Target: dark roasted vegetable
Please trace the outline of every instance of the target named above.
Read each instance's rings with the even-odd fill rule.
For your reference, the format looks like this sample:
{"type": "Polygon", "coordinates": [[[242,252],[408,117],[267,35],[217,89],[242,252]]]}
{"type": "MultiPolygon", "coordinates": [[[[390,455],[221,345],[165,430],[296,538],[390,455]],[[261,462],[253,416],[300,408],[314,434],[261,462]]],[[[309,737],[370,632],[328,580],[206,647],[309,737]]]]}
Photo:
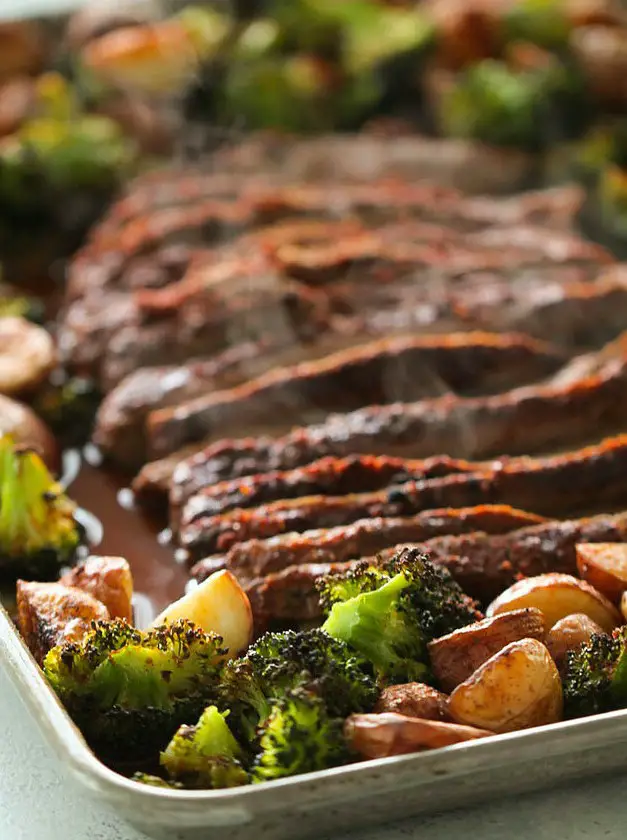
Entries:
{"type": "Polygon", "coordinates": [[[93,424],[100,402],[100,394],[91,380],[80,377],[72,377],[59,383],[51,382],[39,390],[32,403],[37,414],[45,420],[65,446],[81,446],[89,440],[93,424]]]}
{"type": "Polygon", "coordinates": [[[44,673],[91,746],[106,760],[132,763],[140,768],[142,762],[155,758],[182,724],[196,719],[215,696],[223,650],[220,637],[202,632],[189,622],[181,621],[143,633],[131,627],[123,619],[106,622],[96,622],[92,631],[78,643],[61,645],[52,649],[44,660],[44,673]]]}
{"type": "Polygon", "coordinates": [[[627,630],[623,628],[614,631],[612,635],[599,634],[592,636],[590,642],[583,645],[579,650],[568,652],[566,659],[566,665],[563,678],[565,713],[568,717],[585,716],[627,707],[627,630]]]}
{"type": "Polygon", "coordinates": [[[328,614],[323,630],[348,644],[373,663],[378,676],[383,682],[394,683],[430,680],[427,645],[430,640],[475,621],[478,616],[474,603],[465,595],[446,570],[433,564],[416,549],[403,549],[387,566],[377,568],[364,564],[342,576],[330,576],[320,582],[321,601],[328,614]]]}
{"type": "Polygon", "coordinates": [[[234,787],[248,783],[248,776],[241,763],[242,750],[230,730],[226,719],[229,713],[222,713],[214,706],[208,706],[194,726],[184,725],[180,727],[166,748],[161,754],[160,761],[171,779],[181,782],[186,788],[199,788],[206,789],[234,787]]]}
{"type": "Polygon", "coordinates": [[[42,459],[35,451],[15,445],[9,435],[0,437],[0,574],[44,578],[54,575],[60,567],[71,561],[81,540],[81,531],[74,517],[75,507],[52,477],[42,459]]]}

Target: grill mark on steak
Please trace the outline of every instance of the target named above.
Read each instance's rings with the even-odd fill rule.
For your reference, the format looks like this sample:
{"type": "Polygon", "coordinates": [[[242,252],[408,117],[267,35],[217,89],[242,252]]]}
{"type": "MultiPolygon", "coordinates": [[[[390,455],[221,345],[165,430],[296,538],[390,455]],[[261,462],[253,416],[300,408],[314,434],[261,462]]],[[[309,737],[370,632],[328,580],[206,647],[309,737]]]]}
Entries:
{"type": "Polygon", "coordinates": [[[158,457],[219,432],[221,428],[236,430],[277,423],[277,419],[288,414],[292,425],[317,420],[332,411],[350,411],[369,404],[386,404],[394,401],[418,399],[451,391],[464,394],[494,392],[539,379],[556,370],[565,358],[550,346],[522,336],[479,333],[463,333],[421,338],[407,337],[380,341],[340,352],[317,361],[271,371],[232,390],[203,396],[151,414],[148,419],[148,439],[151,452],[158,457]]]}
{"type": "Polygon", "coordinates": [[[215,571],[220,565],[237,575],[240,580],[252,580],[283,569],[288,566],[316,562],[343,561],[368,555],[404,541],[423,541],[439,535],[465,533],[480,530],[490,533],[503,533],[532,524],[538,524],[544,521],[542,517],[503,505],[470,507],[465,509],[438,509],[425,511],[412,518],[375,518],[357,522],[348,528],[326,529],[262,540],[251,540],[237,545],[224,555],[206,558],[192,567],[192,577],[202,580],[207,576],[206,570],[215,571]]]}
{"type": "MultiPolygon", "coordinates": [[[[466,593],[486,604],[519,578],[550,572],[576,574],[576,544],[584,542],[627,542],[627,513],[575,520],[556,521],[520,529],[504,535],[490,535],[480,532],[465,535],[436,537],[416,545],[436,562],[448,568],[466,593]]],[[[317,619],[321,615],[315,581],[329,573],[344,573],[363,561],[355,560],[341,563],[314,563],[288,567],[280,571],[245,583],[245,588],[250,599],[257,627],[269,620],[296,621],[317,619]]],[[[386,549],[377,557],[367,558],[368,562],[386,562],[403,544],[386,549]]]]}

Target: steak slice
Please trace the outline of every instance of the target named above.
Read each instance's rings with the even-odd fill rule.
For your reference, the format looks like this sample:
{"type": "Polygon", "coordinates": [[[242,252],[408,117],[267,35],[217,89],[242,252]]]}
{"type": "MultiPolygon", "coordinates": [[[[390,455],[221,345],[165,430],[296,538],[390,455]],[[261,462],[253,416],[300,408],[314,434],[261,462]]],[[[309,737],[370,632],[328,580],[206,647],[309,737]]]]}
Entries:
{"type": "Polygon", "coordinates": [[[190,443],[218,434],[225,429],[247,431],[256,426],[278,425],[282,416],[289,416],[291,425],[319,420],[332,411],[350,411],[369,404],[385,404],[399,400],[419,399],[451,391],[464,394],[495,392],[540,379],[557,369],[564,361],[564,356],[550,346],[522,336],[479,333],[463,333],[429,337],[405,337],[383,340],[337,353],[322,359],[272,371],[231,390],[202,396],[153,413],[148,417],[148,439],[152,454],[157,457],[164,456],[190,443]]]}
{"type": "Polygon", "coordinates": [[[413,480],[381,490],[341,496],[318,496],[279,500],[256,508],[232,511],[212,516],[199,515],[193,497],[183,511],[178,539],[194,558],[209,552],[228,550],[235,545],[256,538],[263,539],[289,533],[344,526],[363,518],[406,516],[439,507],[461,508],[475,505],[503,503],[549,515],[560,515],[597,509],[604,505],[623,505],[627,503],[627,434],[572,453],[539,459],[525,458],[485,466],[475,472],[459,472],[441,477],[413,480]]]}
{"type": "MultiPolygon", "coordinates": [[[[576,544],[584,542],[627,542],[627,513],[575,520],[555,521],[520,529],[504,535],[490,535],[482,531],[465,535],[436,537],[418,544],[434,561],[448,568],[466,593],[486,604],[521,577],[553,572],[576,574],[576,544]]],[[[314,563],[287,567],[281,571],[244,583],[253,608],[257,627],[269,621],[298,621],[319,619],[321,614],[316,587],[316,581],[330,573],[344,573],[362,561],[355,560],[339,563],[314,563]]],[[[405,544],[384,549],[378,557],[368,558],[368,562],[384,562],[405,544]]]]}
{"type": "Polygon", "coordinates": [[[348,527],[309,531],[302,534],[288,534],[278,538],[263,540],[250,540],[233,547],[227,554],[205,558],[192,568],[191,576],[201,581],[218,568],[226,568],[243,581],[252,580],[291,566],[315,562],[338,562],[369,555],[404,541],[423,541],[439,535],[465,533],[480,530],[490,533],[503,533],[532,524],[538,524],[544,521],[542,517],[502,505],[473,507],[462,509],[439,509],[424,511],[412,518],[376,518],[359,521],[348,527]]]}
{"type": "Polygon", "coordinates": [[[627,419],[627,359],[615,358],[608,361],[597,374],[567,386],[541,385],[524,387],[492,396],[465,398],[449,395],[436,399],[382,406],[371,406],[349,413],[331,415],[325,423],[296,428],[288,434],[275,439],[264,437],[220,441],[209,446],[188,465],[180,469],[183,474],[203,463],[206,484],[268,471],[294,469],[326,456],[343,456],[351,454],[383,454],[397,457],[426,458],[444,451],[452,457],[483,459],[502,454],[525,454],[578,443],[601,432],[620,428],[627,419]]]}

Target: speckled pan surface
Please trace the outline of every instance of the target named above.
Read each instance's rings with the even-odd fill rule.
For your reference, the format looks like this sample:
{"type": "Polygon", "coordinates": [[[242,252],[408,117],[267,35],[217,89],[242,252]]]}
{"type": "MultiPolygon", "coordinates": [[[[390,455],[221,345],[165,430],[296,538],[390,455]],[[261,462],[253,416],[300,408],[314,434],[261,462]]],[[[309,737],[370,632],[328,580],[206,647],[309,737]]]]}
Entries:
{"type": "Polygon", "coordinates": [[[386,823],[393,813],[396,820],[422,813],[441,811],[495,799],[505,794],[547,789],[558,782],[615,771],[625,767],[627,746],[627,710],[454,746],[418,755],[369,762],[246,788],[210,792],[170,791],[138,785],[109,770],[95,758],[48,686],[5,611],[0,606],[0,662],[59,757],[92,796],[109,805],[117,815],[157,840],[243,840],[255,835],[255,840],[290,840],[386,823]]]}

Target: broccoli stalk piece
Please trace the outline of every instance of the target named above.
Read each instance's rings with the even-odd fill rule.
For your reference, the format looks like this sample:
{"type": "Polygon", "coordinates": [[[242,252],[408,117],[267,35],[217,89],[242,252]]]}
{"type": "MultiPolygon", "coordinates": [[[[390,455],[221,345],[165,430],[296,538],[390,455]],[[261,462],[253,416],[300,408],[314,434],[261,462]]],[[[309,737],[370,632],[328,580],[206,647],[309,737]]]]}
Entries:
{"type": "Polygon", "coordinates": [[[416,549],[403,549],[386,567],[376,568],[364,564],[344,576],[331,576],[320,581],[321,602],[328,615],[322,629],[330,635],[347,643],[373,664],[378,678],[384,683],[426,681],[430,679],[426,644],[432,639],[475,621],[478,615],[474,602],[465,595],[446,570],[436,566],[416,549]]]}
{"type": "Polygon", "coordinates": [[[579,649],[568,653],[563,681],[566,717],[575,717],[591,715],[627,707],[627,628],[620,628],[611,635],[600,634],[592,636],[591,640],[579,649]]]}
{"type": "Polygon", "coordinates": [[[75,506],[63,492],[59,484],[55,482],[40,456],[32,450],[15,445],[10,436],[2,436],[0,440],[0,573],[8,576],[16,574],[23,576],[50,577],[58,573],[59,568],[71,561],[81,541],[81,530],[74,517],[75,506]]]}
{"type": "Polygon", "coordinates": [[[184,619],[143,633],[119,620],[94,623],[94,629],[79,642],[60,645],[50,650],[44,661],[44,674],[94,750],[109,763],[141,763],[157,756],[182,724],[196,719],[215,696],[222,659],[225,654],[220,636],[205,633],[184,619]]]}
{"type": "Polygon", "coordinates": [[[344,719],[330,716],[324,701],[315,693],[300,689],[289,692],[273,708],[261,731],[258,753],[254,761],[251,773],[253,782],[257,783],[324,769],[348,762],[351,757],[347,742],[343,733],[344,719]]]}
{"type": "Polygon", "coordinates": [[[187,788],[212,789],[235,787],[248,783],[248,776],[240,761],[242,750],[229,728],[226,719],[228,712],[222,713],[214,706],[209,706],[203,713],[195,726],[184,725],[180,727],[166,748],[161,754],[160,761],[171,779],[180,782],[187,788]]]}
{"type": "Polygon", "coordinates": [[[257,728],[267,720],[275,703],[283,699],[287,693],[295,689],[304,688],[320,697],[331,716],[343,718],[355,711],[368,711],[373,707],[378,695],[371,668],[367,662],[342,642],[317,629],[303,631],[286,631],[266,634],[251,647],[245,656],[227,663],[223,671],[220,692],[223,707],[231,709],[232,727],[242,743],[255,744],[257,728]]]}

